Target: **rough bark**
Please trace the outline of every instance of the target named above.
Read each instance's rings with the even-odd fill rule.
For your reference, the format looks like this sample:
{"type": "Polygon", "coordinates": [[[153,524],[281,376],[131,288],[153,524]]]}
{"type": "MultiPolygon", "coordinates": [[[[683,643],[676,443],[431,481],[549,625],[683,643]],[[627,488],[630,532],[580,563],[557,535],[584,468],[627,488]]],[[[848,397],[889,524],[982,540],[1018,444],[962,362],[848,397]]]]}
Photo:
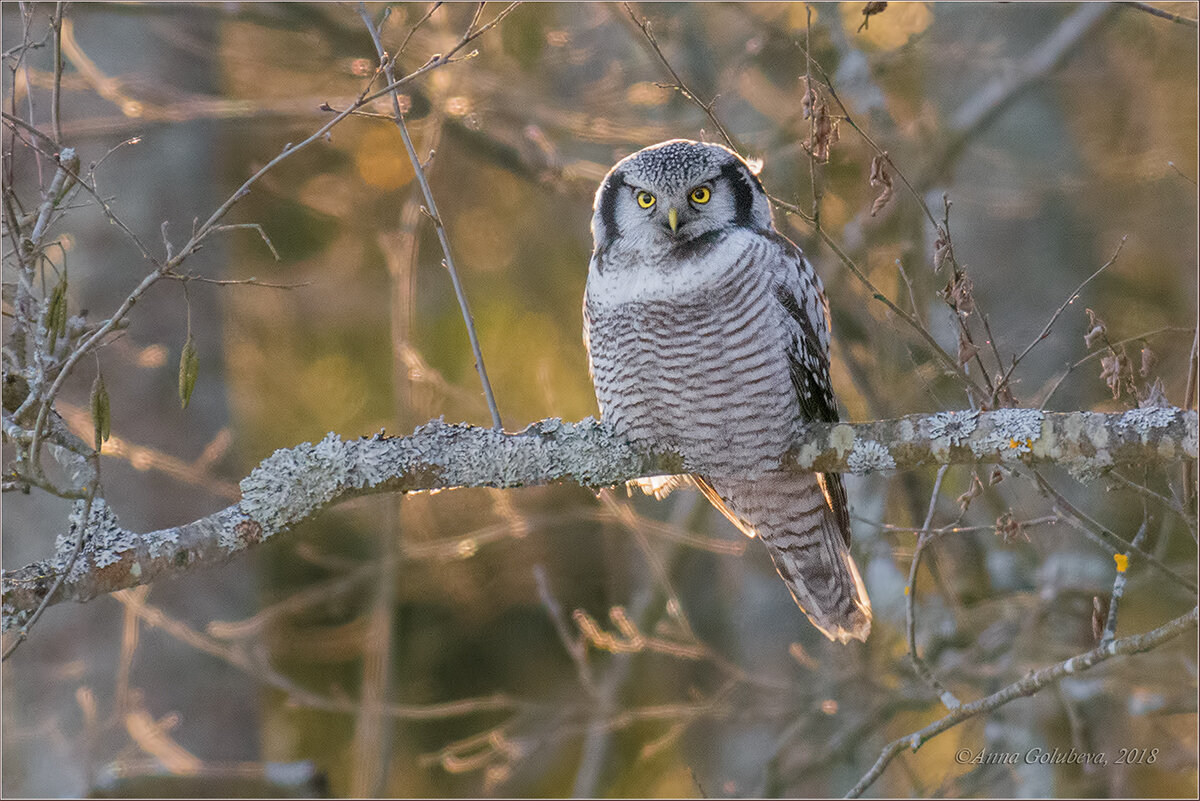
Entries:
{"type": "MultiPolygon", "coordinates": [[[[590,487],[613,485],[642,476],[687,472],[689,467],[678,454],[634,448],[591,418],[576,423],[544,419],[517,433],[434,420],[405,437],[375,436],[346,441],[332,433],[318,443],[277,450],[241,481],[242,500],[209,516],[175,527],[142,534],[123,529],[104,499],[95,499],[83,547],[72,569],[50,602],[87,600],[106,593],[148,583],[168,573],[219,563],[339,502],[368,494],[474,487],[510,488],[567,481],[590,487]]],[[[1135,409],[1123,413],[1043,412],[1033,409],[1003,409],[990,412],[946,412],[865,423],[815,424],[792,448],[787,459],[798,469],[858,473],[946,464],[1054,463],[1087,480],[1119,464],[1167,464],[1197,457],[1197,412],[1164,407],[1135,409]]],[[[51,558],[3,573],[3,630],[21,626],[42,600],[68,562],[85,504],[79,503],[51,558]]]]}

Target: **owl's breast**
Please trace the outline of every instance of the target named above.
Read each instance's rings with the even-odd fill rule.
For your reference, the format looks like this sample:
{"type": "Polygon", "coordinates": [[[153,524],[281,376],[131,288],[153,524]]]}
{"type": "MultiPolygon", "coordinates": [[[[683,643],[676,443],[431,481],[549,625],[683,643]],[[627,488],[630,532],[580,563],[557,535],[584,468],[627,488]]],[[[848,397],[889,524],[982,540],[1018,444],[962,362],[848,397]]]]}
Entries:
{"type": "Polygon", "coordinates": [[[794,434],[800,413],[786,358],[787,336],[780,307],[773,301],[767,281],[736,273],[725,280],[671,295],[613,303],[596,302],[590,282],[587,303],[589,350],[594,384],[604,420],[629,439],[679,449],[691,470],[713,474],[749,475],[776,466],[794,434]]]}

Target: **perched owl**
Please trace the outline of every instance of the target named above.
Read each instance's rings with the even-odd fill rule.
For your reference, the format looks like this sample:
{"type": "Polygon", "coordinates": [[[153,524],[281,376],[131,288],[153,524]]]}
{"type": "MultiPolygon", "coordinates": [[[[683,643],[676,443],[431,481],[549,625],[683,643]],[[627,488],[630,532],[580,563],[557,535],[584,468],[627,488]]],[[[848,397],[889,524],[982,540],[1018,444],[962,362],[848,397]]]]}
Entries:
{"type": "Polygon", "coordinates": [[[644,149],[616,163],[596,192],[592,227],[594,242],[584,301],[584,336],[591,373],[603,420],[632,442],[679,451],[691,475],[640,479],[638,485],[660,497],[678,484],[692,484],[745,534],[761,538],[797,604],[820,631],[833,640],[867,639],[871,621],[870,601],[849,550],[850,526],[844,485],[839,474],[812,474],[781,468],[781,459],[806,422],[838,420],[829,374],[830,321],[821,281],[798,248],[774,228],[768,198],[754,170],[725,146],[673,139],[644,149]]]}

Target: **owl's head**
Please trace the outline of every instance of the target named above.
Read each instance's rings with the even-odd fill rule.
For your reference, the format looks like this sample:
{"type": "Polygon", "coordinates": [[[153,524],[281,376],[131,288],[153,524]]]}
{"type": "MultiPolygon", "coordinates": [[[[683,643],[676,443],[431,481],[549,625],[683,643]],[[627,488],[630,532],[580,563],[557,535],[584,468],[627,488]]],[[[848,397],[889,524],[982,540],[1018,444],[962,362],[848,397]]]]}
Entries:
{"type": "Polygon", "coordinates": [[[676,139],[647,147],[623,159],[612,168],[598,189],[595,199],[592,229],[597,249],[601,250],[620,238],[630,238],[648,245],[666,245],[733,228],[772,229],[772,222],[769,201],[756,172],[736,153],[721,145],[676,139]]]}

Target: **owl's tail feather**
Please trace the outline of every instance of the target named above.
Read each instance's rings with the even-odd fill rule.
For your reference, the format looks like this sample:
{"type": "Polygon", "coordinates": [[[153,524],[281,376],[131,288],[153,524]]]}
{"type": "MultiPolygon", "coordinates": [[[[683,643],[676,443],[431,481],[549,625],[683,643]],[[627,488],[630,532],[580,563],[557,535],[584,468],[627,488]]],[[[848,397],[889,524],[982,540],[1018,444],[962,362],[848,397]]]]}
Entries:
{"type": "Polygon", "coordinates": [[[857,567],[849,551],[849,520],[844,493],[839,476],[831,475],[820,476],[786,471],[774,471],[754,481],[711,481],[705,494],[720,501],[714,504],[747,534],[761,538],[794,599],[816,628],[832,640],[845,643],[852,639],[865,641],[870,631],[872,616],[870,602],[857,567]]]}

